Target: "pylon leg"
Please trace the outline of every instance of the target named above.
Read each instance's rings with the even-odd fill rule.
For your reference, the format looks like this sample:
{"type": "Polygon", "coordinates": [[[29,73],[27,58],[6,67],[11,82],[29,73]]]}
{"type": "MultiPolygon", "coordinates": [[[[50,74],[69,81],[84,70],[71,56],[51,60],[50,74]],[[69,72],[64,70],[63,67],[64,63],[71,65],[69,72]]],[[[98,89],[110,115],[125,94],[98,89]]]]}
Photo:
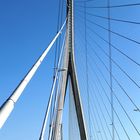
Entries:
{"type": "Polygon", "coordinates": [[[71,82],[73,93],[74,100],[76,111],[78,122],[80,133],[81,140],[85,140],[89,139],[87,137],[86,126],[85,124],[83,111],[81,101],[77,78],[76,73],[74,58],[74,26],[73,7],[73,0],[67,0],[67,22],[66,37],[65,50],[63,62],[63,68],[66,70],[62,72],[62,79],[61,88],[61,92],[60,96],[58,100],[58,105],[56,119],[55,124],[54,135],[53,139],[56,140],[61,140],[62,138],[61,134],[62,123],[62,119],[64,103],[65,99],[66,91],[68,80],[69,78],[71,81],[71,82]]]}

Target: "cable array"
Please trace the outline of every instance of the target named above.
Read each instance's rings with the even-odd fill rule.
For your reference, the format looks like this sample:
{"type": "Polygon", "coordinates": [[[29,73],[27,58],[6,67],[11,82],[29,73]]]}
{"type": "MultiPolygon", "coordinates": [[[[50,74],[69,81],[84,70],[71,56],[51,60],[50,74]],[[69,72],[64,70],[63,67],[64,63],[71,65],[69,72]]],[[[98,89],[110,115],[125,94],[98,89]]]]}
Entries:
{"type": "MultiPolygon", "coordinates": [[[[103,140],[101,139],[112,140],[116,139],[119,140],[128,140],[139,139],[140,135],[140,130],[138,117],[140,112],[140,103],[138,99],[140,86],[138,73],[140,72],[140,59],[138,55],[135,55],[135,51],[140,51],[139,45],[140,43],[138,39],[129,34],[124,34],[123,30],[130,28],[138,29],[140,24],[138,18],[132,19],[126,18],[127,12],[131,9],[135,12],[135,8],[140,6],[140,3],[133,3],[125,4],[121,3],[115,4],[115,1],[109,0],[105,2],[95,0],[85,1],[80,1],[76,0],[75,3],[75,13],[74,17],[75,25],[75,52],[77,68],[78,78],[80,86],[80,90],[83,98],[87,97],[89,99],[91,119],[86,123],[91,126],[91,139],[103,140]],[[87,81],[86,76],[86,68],[88,64],[88,85],[86,85],[87,81]],[[120,13],[119,10],[124,11],[123,15],[118,18],[120,13]],[[88,51],[88,53],[84,48],[86,44],[88,51]],[[84,90],[88,87],[89,91],[84,90]],[[122,31],[116,28],[122,28],[122,31]],[[87,54],[87,58],[83,57],[87,54]],[[85,45],[84,40],[87,40],[85,45]],[[86,33],[84,30],[86,27],[86,33]],[[126,45],[129,48],[125,48],[126,45]]],[[[83,99],[84,108],[88,108],[88,100],[83,99]]],[[[88,120],[88,116],[85,112],[86,116],[86,120],[88,120]]],[[[85,109],[85,111],[89,109],[85,109]]]]}

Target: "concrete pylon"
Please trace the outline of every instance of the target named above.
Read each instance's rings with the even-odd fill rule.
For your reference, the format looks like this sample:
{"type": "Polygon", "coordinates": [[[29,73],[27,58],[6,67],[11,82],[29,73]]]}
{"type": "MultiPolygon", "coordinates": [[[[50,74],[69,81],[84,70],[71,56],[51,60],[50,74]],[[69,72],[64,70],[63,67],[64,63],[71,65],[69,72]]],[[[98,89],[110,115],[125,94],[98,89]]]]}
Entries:
{"type": "Polygon", "coordinates": [[[62,120],[64,104],[66,92],[68,81],[70,79],[72,89],[73,93],[74,101],[76,110],[76,114],[78,119],[78,123],[81,140],[88,140],[86,127],[84,117],[82,105],[80,95],[77,78],[75,65],[74,50],[74,19],[73,0],[67,0],[67,21],[66,34],[65,49],[63,61],[63,69],[66,71],[62,71],[62,77],[61,88],[61,92],[60,96],[58,100],[57,114],[56,116],[55,127],[53,131],[53,135],[54,134],[53,140],[61,140],[62,138],[61,134],[62,128],[62,120]]]}

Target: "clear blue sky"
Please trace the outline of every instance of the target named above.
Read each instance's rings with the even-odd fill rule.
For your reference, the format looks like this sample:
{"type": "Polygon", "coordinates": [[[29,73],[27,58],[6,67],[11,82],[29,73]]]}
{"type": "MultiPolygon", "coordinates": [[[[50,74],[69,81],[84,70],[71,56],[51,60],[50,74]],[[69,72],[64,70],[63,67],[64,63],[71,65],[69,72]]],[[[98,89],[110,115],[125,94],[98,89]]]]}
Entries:
{"type": "MultiPolygon", "coordinates": [[[[1,58],[0,65],[1,69],[0,70],[0,105],[4,102],[27,72],[31,67],[47,46],[56,34],[57,25],[58,5],[58,0],[42,0],[40,1],[36,0],[1,0],[0,3],[0,60],[1,58]]],[[[21,97],[17,103],[14,111],[0,132],[0,140],[33,140],[38,139],[48,99],[48,96],[50,92],[50,87],[52,83],[52,76],[54,60],[54,50],[53,48],[31,81],[21,97]]]]}
{"type": "MultiPolygon", "coordinates": [[[[56,34],[58,10],[58,0],[0,0],[0,106],[6,100],[24,76],[56,34]]],[[[27,87],[18,101],[13,112],[4,126],[0,131],[0,140],[38,140],[43,119],[52,83],[52,79],[54,59],[54,46],[27,87]]],[[[82,7],[78,7],[78,4],[83,6],[83,2],[75,4],[75,47],[76,61],[79,81],[85,114],[88,124],[87,94],[86,89],[86,82],[85,50],[85,29],[84,20],[80,17],[84,17],[84,13],[77,10],[83,11],[82,7]]],[[[89,57],[88,55],[89,75],[89,86],[90,96],[94,95],[95,92],[99,98],[99,95],[97,89],[93,84],[95,82],[99,89],[109,110],[110,110],[110,105],[107,101],[103,92],[96,78],[95,73],[96,72],[109,95],[109,89],[102,78],[94,63],[95,60],[98,64],[108,82],[109,82],[109,74],[101,63],[91,50],[92,46],[103,60],[106,65],[109,66],[109,60],[93,42],[90,37],[97,41],[108,54],[108,45],[89,30],[87,29],[88,42],[92,42],[92,45],[88,45],[88,49],[89,57]]],[[[140,54],[139,56],[140,49],[138,45],[115,35],[112,35],[112,44],[116,45],[120,49],[138,62],[140,62],[140,54]]],[[[140,106],[139,89],[135,87],[132,83],[117,67],[113,65],[113,73],[128,92],[138,106],[140,106]]],[[[138,41],[140,40],[140,26],[112,21],[111,24],[111,29],[138,41]]],[[[112,49],[113,59],[119,63],[134,79],[140,85],[140,68],[112,49]]],[[[117,9],[111,11],[111,18],[123,19],[140,22],[140,6],[133,8],[117,9]]],[[[133,120],[139,130],[140,130],[140,113],[133,111],[133,106],[115,82],[113,80],[113,86],[114,90],[133,120]]],[[[114,100],[114,106],[119,114],[128,132],[133,140],[138,140],[139,138],[116,100],[114,100]]],[[[108,41],[108,34],[107,32],[88,22],[86,25],[91,27],[108,41]]],[[[115,5],[140,2],[140,0],[111,0],[111,5],[115,5]]],[[[87,18],[107,28],[108,28],[107,20],[102,19],[89,16],[87,18]]],[[[106,6],[107,0],[98,0],[95,2],[88,2],[87,6],[106,6]]],[[[103,16],[107,16],[107,10],[87,9],[88,12],[103,16]]],[[[127,139],[115,115],[115,120],[116,126],[123,140],[127,140],[127,139]]],[[[94,99],[91,104],[92,109],[96,110],[92,104],[92,103],[98,105],[97,101],[94,99]]],[[[92,138],[96,130],[92,128],[92,138]]],[[[107,116],[105,109],[102,104],[102,108],[106,116],[107,116]]],[[[110,118],[106,117],[108,124],[110,124],[110,118]]],[[[63,114],[67,114],[66,110],[63,114]]],[[[67,140],[65,136],[64,140],[67,140]]],[[[101,118],[103,120],[102,115],[101,118]]]]}

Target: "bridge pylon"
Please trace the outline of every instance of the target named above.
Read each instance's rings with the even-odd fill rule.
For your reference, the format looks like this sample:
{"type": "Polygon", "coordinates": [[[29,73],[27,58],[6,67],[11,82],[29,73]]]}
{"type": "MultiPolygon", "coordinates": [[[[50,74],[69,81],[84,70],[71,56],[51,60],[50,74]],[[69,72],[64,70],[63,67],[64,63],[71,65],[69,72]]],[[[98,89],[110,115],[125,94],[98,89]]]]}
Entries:
{"type": "Polygon", "coordinates": [[[67,17],[66,30],[66,34],[65,49],[63,61],[63,69],[65,69],[65,71],[62,71],[62,75],[61,90],[60,96],[58,100],[57,113],[56,117],[55,126],[53,132],[54,136],[53,139],[56,140],[61,140],[62,138],[61,133],[62,135],[62,120],[64,104],[68,80],[70,80],[72,91],[74,99],[74,101],[78,123],[80,135],[81,140],[86,140],[88,139],[87,134],[86,125],[85,123],[83,110],[82,105],[78,83],[76,69],[75,65],[74,48],[74,5],[73,0],[67,0],[67,17]]]}

